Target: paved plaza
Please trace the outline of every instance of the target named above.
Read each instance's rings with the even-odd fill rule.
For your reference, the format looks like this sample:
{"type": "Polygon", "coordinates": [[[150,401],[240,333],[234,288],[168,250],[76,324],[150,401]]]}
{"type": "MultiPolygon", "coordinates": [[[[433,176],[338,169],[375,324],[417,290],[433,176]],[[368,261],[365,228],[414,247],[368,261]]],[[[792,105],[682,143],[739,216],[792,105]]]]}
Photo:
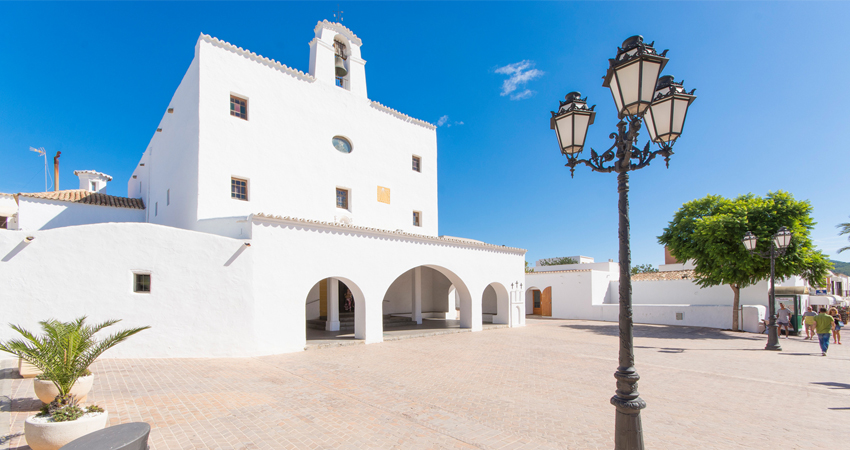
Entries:
{"type": "MultiPolygon", "coordinates": [[[[614,409],[608,402],[613,393],[618,344],[617,327],[614,323],[529,318],[527,327],[440,335],[391,341],[379,344],[332,347],[292,354],[238,359],[104,359],[94,364],[95,385],[89,399],[110,411],[110,425],[135,421],[151,423],[151,449],[441,449],[609,449],[613,447],[614,409]]],[[[765,336],[700,328],[639,325],[634,330],[641,395],[649,405],[642,415],[647,449],[843,448],[850,416],[850,343],[831,346],[828,357],[821,357],[817,342],[795,337],[781,340],[782,352],[764,352],[765,336]]],[[[22,434],[24,418],[38,408],[30,380],[4,380],[11,392],[10,437],[2,438],[0,448],[28,449],[22,434]]]]}

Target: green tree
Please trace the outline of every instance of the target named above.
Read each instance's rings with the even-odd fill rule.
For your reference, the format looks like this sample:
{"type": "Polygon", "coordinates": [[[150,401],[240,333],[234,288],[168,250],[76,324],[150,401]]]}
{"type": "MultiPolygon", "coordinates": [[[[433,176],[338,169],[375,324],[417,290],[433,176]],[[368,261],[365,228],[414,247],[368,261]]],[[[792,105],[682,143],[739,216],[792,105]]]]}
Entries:
{"type": "MultiPolygon", "coordinates": [[[[836,226],[842,231],[839,232],[839,236],[847,234],[850,235],[850,223],[842,223],[836,226]]],[[[848,246],[840,249],[836,252],[840,253],[846,250],[850,250],[850,246],[848,246]]],[[[850,240],[850,236],[848,236],[848,240],[850,240]]]]}
{"type": "Polygon", "coordinates": [[[572,258],[568,257],[556,257],[554,258],[549,258],[540,260],[540,265],[547,266],[562,265],[575,264],[579,262],[572,258]]]}
{"type": "Polygon", "coordinates": [[[655,268],[650,264],[640,264],[631,267],[631,274],[633,275],[643,273],[656,273],[660,271],[655,268]]]}
{"type": "Polygon", "coordinates": [[[823,253],[815,249],[810,237],[810,232],[815,224],[811,218],[812,206],[808,201],[796,201],[790,193],[777,190],[762,198],[749,194],[732,199],[711,195],[684,204],[658,239],[659,243],[667,245],[672,255],[680,261],[692,260],[695,265],[695,280],[701,288],[726,284],[730,286],[734,293],[732,329],[738,331],[738,316],[740,289],[770,278],[770,261],[748,253],[741,241],[747,230],[758,236],[757,251],[765,251],[770,249],[773,234],[783,225],[792,232],[793,236],[785,255],[776,259],[775,272],[777,279],[799,274],[812,285],[821,285],[832,265],[823,253]]]}
{"type": "Polygon", "coordinates": [[[534,271],[534,269],[529,266],[529,262],[527,261],[525,261],[525,273],[533,273],[534,271]]]}

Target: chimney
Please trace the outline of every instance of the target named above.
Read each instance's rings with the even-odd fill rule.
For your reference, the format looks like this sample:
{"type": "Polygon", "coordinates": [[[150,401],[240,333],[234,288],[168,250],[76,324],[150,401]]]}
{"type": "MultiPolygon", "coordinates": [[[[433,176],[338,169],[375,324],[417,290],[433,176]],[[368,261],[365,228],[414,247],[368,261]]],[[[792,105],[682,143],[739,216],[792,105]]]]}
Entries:
{"type": "Polygon", "coordinates": [[[54,191],[58,191],[59,181],[59,164],[58,160],[61,155],[61,151],[57,151],[57,152],[54,158],[54,191]]]}

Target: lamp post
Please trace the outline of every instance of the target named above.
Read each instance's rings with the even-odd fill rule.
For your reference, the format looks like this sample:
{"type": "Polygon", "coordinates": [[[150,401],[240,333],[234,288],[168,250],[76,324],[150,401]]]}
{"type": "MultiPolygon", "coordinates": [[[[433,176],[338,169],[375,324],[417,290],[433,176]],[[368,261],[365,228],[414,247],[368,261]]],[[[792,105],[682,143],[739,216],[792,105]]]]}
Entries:
{"type": "Polygon", "coordinates": [[[682,132],[688,107],[695,100],[694,91],[686,92],[681,82],[676,83],[671,75],[658,78],[668,60],[666,56],[667,50],[659,54],[651,44],[645,44],[642,36],[633,36],[626,40],[613,59],[609,59],[609,66],[602,85],[611,89],[620,121],[617,125],[617,131],[608,136],[615,141],[608,150],[599,154],[591,148],[590,159],[577,159],[583,149],[588,127],[595,119],[595,105],[589,108],[579,92],[569,93],[557,112],[552,112],[550,125],[555,131],[572,176],[576,165],[583,164],[597,172],[618,174],[619,212],[619,260],[620,274],[619,297],[619,364],[614,376],[617,381],[615,394],[610,401],[616,408],[615,431],[615,449],[644,449],[640,412],[646,405],[637,392],[638,375],[634,365],[633,326],[631,297],[630,250],[628,192],[628,172],[645,167],[658,155],[664,157],[668,167],[673,145],[682,132]],[[645,120],[651,139],[642,150],[635,146],[640,128],[645,120]],[[660,147],[653,152],[649,146],[653,141],[660,147]]]}
{"type": "Polygon", "coordinates": [[[779,341],[776,322],[775,299],[775,259],[784,255],[791,241],[792,233],[787,228],[783,226],[773,235],[769,250],[760,252],[756,250],[757,238],[752,232],[748,231],[744,234],[743,242],[744,246],[750,253],[770,260],[770,268],[769,323],[768,342],[764,350],[782,351],[779,341]]]}

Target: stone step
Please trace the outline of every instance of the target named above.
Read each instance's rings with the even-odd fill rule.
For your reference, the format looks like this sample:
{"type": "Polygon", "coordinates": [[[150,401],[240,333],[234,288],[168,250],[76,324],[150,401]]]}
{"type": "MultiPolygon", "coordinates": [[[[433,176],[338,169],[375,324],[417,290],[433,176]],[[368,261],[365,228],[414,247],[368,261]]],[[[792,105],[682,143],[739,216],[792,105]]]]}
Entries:
{"type": "MultiPolygon", "coordinates": [[[[383,316],[383,325],[384,329],[406,326],[411,324],[411,319],[407,317],[383,316]]],[[[354,331],[354,313],[345,313],[340,315],[340,331],[354,331]]],[[[308,329],[322,330],[326,330],[326,320],[322,319],[312,319],[306,321],[308,329]]]]}

